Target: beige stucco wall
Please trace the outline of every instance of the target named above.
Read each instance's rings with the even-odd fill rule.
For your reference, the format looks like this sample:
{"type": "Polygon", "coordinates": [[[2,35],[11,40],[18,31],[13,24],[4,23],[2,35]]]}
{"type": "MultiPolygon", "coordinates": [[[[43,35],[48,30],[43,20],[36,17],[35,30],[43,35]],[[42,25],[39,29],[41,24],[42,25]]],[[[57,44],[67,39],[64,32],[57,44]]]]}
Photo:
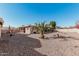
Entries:
{"type": "Polygon", "coordinates": [[[31,34],[31,28],[29,27],[30,28],[25,28],[25,33],[27,34],[31,34]]]}

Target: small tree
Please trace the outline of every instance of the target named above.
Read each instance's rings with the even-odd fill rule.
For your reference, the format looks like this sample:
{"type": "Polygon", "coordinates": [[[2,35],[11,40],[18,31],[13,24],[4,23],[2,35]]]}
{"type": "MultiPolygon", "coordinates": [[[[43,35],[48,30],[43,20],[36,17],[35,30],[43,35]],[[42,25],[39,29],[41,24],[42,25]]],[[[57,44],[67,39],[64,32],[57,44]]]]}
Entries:
{"type": "Polygon", "coordinates": [[[54,21],[50,21],[50,26],[52,30],[56,28],[56,22],[54,21]]]}
{"type": "Polygon", "coordinates": [[[35,24],[37,29],[40,34],[40,36],[43,40],[45,36],[44,37],[45,30],[45,26],[46,28],[45,22],[41,22],[43,23],[40,23],[36,24],[38,23],[35,24]]]}

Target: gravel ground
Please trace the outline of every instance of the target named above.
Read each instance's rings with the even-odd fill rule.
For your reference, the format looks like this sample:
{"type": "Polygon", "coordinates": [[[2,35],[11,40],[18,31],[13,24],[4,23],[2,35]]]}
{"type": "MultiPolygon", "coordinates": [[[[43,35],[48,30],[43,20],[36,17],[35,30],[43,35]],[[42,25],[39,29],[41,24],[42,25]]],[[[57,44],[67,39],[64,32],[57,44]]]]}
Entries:
{"type": "Polygon", "coordinates": [[[49,56],[79,56],[79,34],[77,33],[65,33],[59,32],[60,37],[58,38],[56,35],[59,33],[52,33],[46,34],[44,35],[48,38],[46,39],[39,39],[38,36],[40,35],[31,35],[28,37],[36,38],[40,40],[41,42],[42,47],[40,48],[35,48],[35,50],[43,54],[45,54],[49,56]]]}
{"type": "Polygon", "coordinates": [[[1,38],[4,40],[0,40],[0,55],[3,56],[44,56],[46,55],[42,54],[34,49],[35,48],[40,48],[41,46],[41,44],[39,40],[37,39],[32,38],[28,37],[26,36],[28,35],[21,34],[17,34],[11,37],[9,35],[5,35],[1,38]]]}
{"type": "Polygon", "coordinates": [[[26,34],[17,34],[11,37],[10,36],[6,34],[7,35],[3,35],[2,39],[4,40],[0,40],[0,55],[3,56],[79,56],[79,34],[77,33],[70,33],[64,32],[66,33],[62,32],[64,33],[60,32],[55,32],[53,33],[45,34],[46,39],[39,39],[40,35],[38,34],[24,35],[26,34]],[[59,37],[57,37],[57,34],[59,34],[59,37]]]}

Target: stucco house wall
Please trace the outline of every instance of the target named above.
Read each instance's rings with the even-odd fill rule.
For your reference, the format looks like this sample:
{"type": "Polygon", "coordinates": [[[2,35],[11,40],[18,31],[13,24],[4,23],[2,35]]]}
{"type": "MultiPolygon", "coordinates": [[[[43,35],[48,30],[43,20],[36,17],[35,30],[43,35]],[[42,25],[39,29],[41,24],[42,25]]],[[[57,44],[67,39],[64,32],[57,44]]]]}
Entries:
{"type": "Polygon", "coordinates": [[[27,27],[26,29],[25,27],[25,33],[27,34],[31,34],[32,32],[31,28],[32,29],[31,27],[27,27]]]}

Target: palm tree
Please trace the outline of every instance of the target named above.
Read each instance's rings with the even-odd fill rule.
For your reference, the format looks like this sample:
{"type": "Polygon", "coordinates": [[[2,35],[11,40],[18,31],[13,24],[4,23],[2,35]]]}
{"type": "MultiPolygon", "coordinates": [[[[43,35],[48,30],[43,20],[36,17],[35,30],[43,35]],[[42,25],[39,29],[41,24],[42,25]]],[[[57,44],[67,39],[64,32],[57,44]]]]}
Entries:
{"type": "Polygon", "coordinates": [[[56,28],[56,22],[54,21],[50,21],[50,26],[52,30],[56,28]]]}
{"type": "Polygon", "coordinates": [[[37,29],[40,34],[40,38],[44,39],[46,37],[44,36],[45,30],[45,26],[46,28],[45,22],[41,22],[43,23],[37,23],[39,24],[35,23],[37,29]]]}

